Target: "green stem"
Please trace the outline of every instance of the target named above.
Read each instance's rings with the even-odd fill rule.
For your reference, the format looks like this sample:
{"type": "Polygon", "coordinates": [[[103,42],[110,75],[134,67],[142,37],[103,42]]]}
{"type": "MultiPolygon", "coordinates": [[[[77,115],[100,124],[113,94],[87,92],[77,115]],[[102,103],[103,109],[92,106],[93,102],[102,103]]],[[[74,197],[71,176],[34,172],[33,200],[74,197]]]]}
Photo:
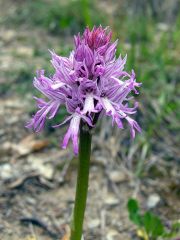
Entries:
{"type": "Polygon", "coordinates": [[[81,123],[80,130],[80,134],[79,153],[79,157],[78,172],[77,181],[76,192],[75,203],[72,222],[71,223],[71,235],[70,240],[81,240],[82,234],[84,215],[85,210],[86,206],[86,203],[88,188],[89,168],[90,164],[91,142],[91,135],[89,130],[84,130],[83,126],[81,123]]]}

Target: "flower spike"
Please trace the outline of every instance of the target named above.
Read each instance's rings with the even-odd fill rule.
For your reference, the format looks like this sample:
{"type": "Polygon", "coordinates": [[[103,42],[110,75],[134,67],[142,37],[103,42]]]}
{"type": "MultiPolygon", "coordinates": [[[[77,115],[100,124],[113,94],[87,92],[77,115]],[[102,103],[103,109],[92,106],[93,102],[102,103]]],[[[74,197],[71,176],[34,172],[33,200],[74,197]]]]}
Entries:
{"type": "Polygon", "coordinates": [[[112,124],[116,123],[119,128],[123,128],[123,121],[126,120],[130,127],[131,138],[135,138],[135,132],[141,132],[141,128],[136,121],[132,119],[132,115],[136,113],[138,103],[134,103],[134,107],[130,107],[129,102],[133,98],[129,96],[131,92],[138,94],[137,88],[141,87],[141,83],[137,83],[134,71],[127,73],[124,69],[127,59],[126,55],[123,59],[121,55],[116,59],[116,51],[118,40],[113,43],[111,41],[112,33],[109,28],[95,27],[91,30],[87,27],[82,35],[79,34],[74,37],[74,48],[69,57],[63,57],[59,56],[53,51],[50,52],[52,58],[51,63],[54,68],[54,75],[46,78],[44,70],[37,71],[37,75],[34,79],[34,85],[45,97],[45,99],[35,98],[39,110],[37,111],[27,125],[28,128],[33,128],[36,132],[41,131],[44,127],[46,120],[54,118],[58,112],[61,105],[64,105],[69,114],[63,123],[53,126],[58,128],[63,124],[69,122],[69,127],[64,137],[62,147],[66,148],[70,139],[72,140],[74,152],[77,156],[78,152],[78,144],[80,123],[81,121],[91,128],[94,127],[94,120],[100,113],[105,112],[106,115],[112,118],[112,124]]]}

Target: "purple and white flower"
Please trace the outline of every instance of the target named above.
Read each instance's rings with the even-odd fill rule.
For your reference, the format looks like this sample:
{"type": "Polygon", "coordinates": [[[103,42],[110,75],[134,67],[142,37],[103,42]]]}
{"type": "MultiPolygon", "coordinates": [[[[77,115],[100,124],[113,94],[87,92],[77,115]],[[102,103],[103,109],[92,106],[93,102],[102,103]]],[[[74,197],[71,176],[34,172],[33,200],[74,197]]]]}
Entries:
{"type": "Polygon", "coordinates": [[[50,77],[46,77],[43,70],[37,71],[37,77],[34,78],[34,85],[47,99],[36,98],[38,110],[27,125],[28,128],[33,128],[36,132],[41,131],[44,127],[46,119],[52,119],[57,113],[61,105],[65,105],[69,115],[64,122],[53,127],[58,127],[66,122],[70,122],[69,126],[61,147],[66,148],[70,139],[72,140],[74,153],[78,155],[78,139],[80,122],[86,123],[90,127],[94,127],[95,123],[94,119],[102,112],[111,117],[113,124],[116,123],[119,128],[123,128],[123,121],[126,120],[130,126],[130,132],[133,139],[136,131],[141,132],[141,129],[137,122],[129,116],[135,114],[139,104],[135,103],[133,108],[129,106],[129,101],[133,98],[128,96],[132,91],[136,94],[138,94],[137,88],[142,84],[136,82],[134,70],[129,75],[124,69],[127,57],[123,58],[120,56],[117,60],[115,56],[116,52],[117,42],[111,43],[112,32],[106,28],[104,29],[100,26],[92,29],[86,28],[82,36],[78,35],[74,37],[75,48],[70,54],[69,58],[59,56],[54,52],[50,52],[52,57],[51,62],[55,70],[54,75],[50,77]]]}

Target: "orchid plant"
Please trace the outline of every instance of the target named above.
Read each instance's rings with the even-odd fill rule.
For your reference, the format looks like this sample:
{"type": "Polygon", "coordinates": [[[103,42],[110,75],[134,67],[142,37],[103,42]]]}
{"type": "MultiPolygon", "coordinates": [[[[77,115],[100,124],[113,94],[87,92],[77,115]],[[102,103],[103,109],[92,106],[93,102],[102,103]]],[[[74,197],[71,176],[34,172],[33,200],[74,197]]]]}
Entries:
{"type": "Polygon", "coordinates": [[[112,118],[112,124],[116,123],[118,128],[122,129],[124,119],[129,123],[131,136],[134,139],[136,131],[141,132],[141,128],[135,120],[130,116],[135,114],[139,103],[135,102],[133,107],[129,107],[129,102],[134,97],[128,97],[132,91],[138,95],[137,89],[141,84],[136,81],[134,70],[128,74],[124,69],[127,57],[122,58],[121,55],[116,59],[116,48],[119,41],[111,42],[112,34],[109,28],[95,27],[91,30],[87,27],[82,35],[79,34],[74,37],[74,49],[68,58],[59,56],[54,51],[50,51],[52,58],[51,62],[55,70],[54,75],[46,78],[44,70],[37,71],[37,75],[34,79],[34,85],[46,98],[46,100],[34,97],[37,103],[38,110],[32,118],[27,124],[27,128],[32,128],[37,132],[41,131],[44,127],[46,119],[53,119],[58,112],[61,105],[65,105],[68,115],[66,119],[61,123],[59,123],[53,127],[57,128],[64,124],[69,122],[69,127],[62,142],[62,148],[66,148],[70,139],[72,140],[74,154],[79,156],[78,175],[74,210],[72,219],[70,240],[81,240],[82,234],[83,222],[87,196],[91,146],[91,129],[95,127],[100,116],[106,115],[112,118]]]}

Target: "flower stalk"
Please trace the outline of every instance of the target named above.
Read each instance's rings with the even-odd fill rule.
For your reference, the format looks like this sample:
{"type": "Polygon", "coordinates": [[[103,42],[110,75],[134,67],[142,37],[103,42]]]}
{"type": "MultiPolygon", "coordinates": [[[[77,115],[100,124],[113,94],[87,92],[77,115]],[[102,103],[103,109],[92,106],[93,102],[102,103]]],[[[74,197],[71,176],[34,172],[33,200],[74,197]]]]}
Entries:
{"type": "Polygon", "coordinates": [[[80,130],[79,153],[78,173],[77,178],[76,194],[74,209],[71,225],[71,233],[70,240],[81,240],[82,236],[83,224],[85,210],[86,206],[86,202],[88,190],[89,169],[90,165],[91,142],[91,135],[90,130],[86,129],[82,122],[81,121],[80,130]]]}

